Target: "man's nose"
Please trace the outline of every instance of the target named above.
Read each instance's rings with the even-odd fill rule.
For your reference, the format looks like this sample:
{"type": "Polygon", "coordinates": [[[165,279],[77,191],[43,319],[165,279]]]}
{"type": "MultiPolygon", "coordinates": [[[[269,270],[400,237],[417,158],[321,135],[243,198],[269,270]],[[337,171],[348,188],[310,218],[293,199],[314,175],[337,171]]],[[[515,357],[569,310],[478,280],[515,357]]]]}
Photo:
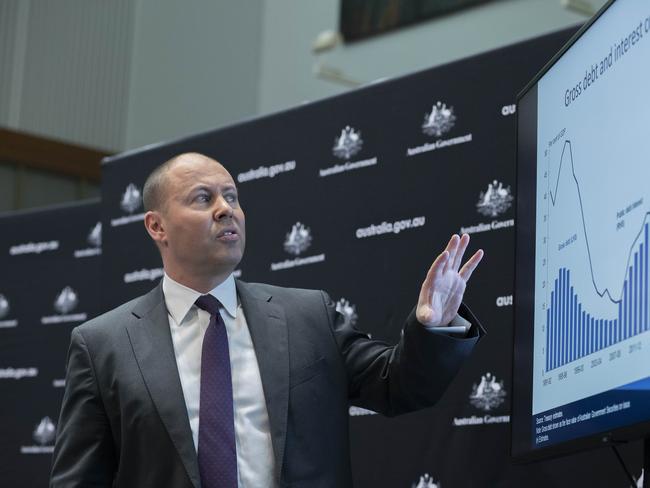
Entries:
{"type": "Polygon", "coordinates": [[[222,196],[220,196],[216,199],[216,203],[214,213],[214,217],[216,221],[223,218],[232,218],[233,214],[233,209],[229,202],[222,196]]]}

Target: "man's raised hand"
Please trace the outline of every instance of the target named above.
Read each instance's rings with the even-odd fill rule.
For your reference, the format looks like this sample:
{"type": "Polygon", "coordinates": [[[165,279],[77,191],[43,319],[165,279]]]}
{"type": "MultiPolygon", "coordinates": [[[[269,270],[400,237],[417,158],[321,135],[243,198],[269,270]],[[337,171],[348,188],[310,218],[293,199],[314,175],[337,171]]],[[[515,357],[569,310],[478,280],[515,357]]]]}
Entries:
{"type": "Polygon", "coordinates": [[[446,326],[453,320],[457,313],[461,303],[467,282],[484,255],[483,251],[479,250],[460,268],[462,259],[470,239],[468,233],[461,236],[453,235],[445,249],[433,262],[422,285],[416,310],[416,317],[419,322],[427,327],[446,326]]]}

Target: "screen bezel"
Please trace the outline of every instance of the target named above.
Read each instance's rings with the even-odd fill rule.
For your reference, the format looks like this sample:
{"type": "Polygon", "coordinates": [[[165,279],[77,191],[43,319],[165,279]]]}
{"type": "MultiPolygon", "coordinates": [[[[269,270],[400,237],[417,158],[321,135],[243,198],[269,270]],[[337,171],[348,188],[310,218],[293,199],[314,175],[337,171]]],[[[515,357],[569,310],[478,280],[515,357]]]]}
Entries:
{"type": "Polygon", "coordinates": [[[582,437],[537,449],[532,448],[532,432],[530,428],[532,397],[532,340],[533,288],[530,281],[534,279],[534,247],[530,243],[535,241],[535,220],[536,164],[525,166],[523,161],[531,159],[531,142],[535,162],[537,142],[537,83],[617,0],[608,0],[596,14],[580,28],[563,47],[537,74],[517,96],[517,142],[516,189],[517,199],[515,215],[516,228],[515,259],[514,315],[512,377],[510,452],[512,460],[517,463],[537,461],[610,445],[623,443],[646,437],[650,432],[650,419],[611,430],[582,437]],[[530,126],[531,116],[535,123],[530,126]]]}

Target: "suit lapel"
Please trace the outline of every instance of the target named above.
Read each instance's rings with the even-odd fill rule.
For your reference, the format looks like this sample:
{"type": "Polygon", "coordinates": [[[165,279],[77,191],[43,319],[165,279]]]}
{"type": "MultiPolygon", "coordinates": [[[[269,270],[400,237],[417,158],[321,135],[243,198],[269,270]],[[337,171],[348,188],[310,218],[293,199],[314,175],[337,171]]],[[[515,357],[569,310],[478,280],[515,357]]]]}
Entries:
{"type": "Polygon", "coordinates": [[[156,288],[142,298],[133,309],[132,313],[138,320],[131,321],[126,327],[137,362],[153,402],[179,454],[187,472],[195,488],[199,488],[200,482],[198,463],[175,357],[166,308],[160,283],[156,288]]]}
{"type": "Polygon", "coordinates": [[[253,343],[260,371],[269,419],[275,460],[276,476],[280,480],[286,438],[289,392],[289,376],[288,333],[284,311],[281,306],[271,301],[272,296],[258,292],[253,286],[237,280],[237,289],[253,343]]]}

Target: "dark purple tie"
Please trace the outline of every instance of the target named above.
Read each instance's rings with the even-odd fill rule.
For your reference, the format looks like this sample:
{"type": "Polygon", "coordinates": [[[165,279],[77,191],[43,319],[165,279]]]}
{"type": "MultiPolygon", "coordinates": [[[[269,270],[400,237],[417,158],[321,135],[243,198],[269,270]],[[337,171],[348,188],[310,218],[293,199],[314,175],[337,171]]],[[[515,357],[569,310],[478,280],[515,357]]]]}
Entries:
{"type": "Polygon", "coordinates": [[[202,347],[199,423],[198,459],[202,488],[237,488],[237,460],[234,421],[232,383],[227,332],[219,311],[220,302],[211,295],[202,295],[195,302],[198,307],[210,313],[210,322],[204,336],[202,347]]]}

